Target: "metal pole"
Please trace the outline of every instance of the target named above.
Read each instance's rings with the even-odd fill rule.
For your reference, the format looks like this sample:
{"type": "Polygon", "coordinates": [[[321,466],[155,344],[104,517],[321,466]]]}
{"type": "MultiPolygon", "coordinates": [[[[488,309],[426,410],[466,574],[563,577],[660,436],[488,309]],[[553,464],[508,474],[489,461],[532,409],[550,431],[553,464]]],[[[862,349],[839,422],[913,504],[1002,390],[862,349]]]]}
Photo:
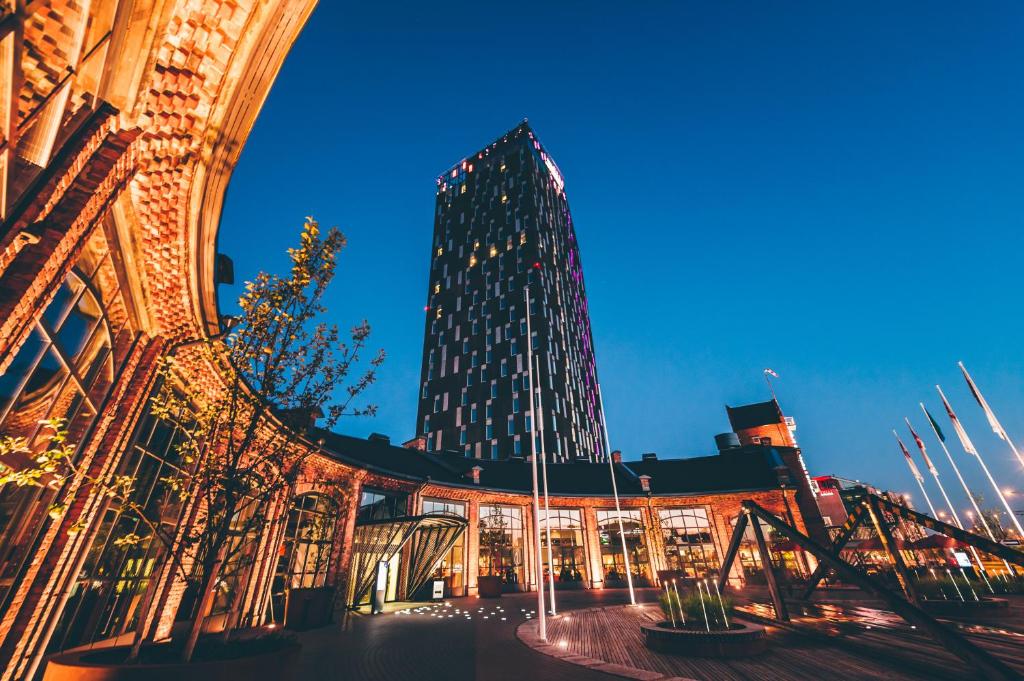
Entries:
{"type": "MultiPolygon", "coordinates": [[[[552,616],[557,614],[553,570],[553,561],[551,544],[548,481],[546,470],[546,449],[544,439],[544,412],[542,398],[542,386],[537,390],[537,409],[540,415],[538,422],[532,424],[534,432],[539,433],[540,445],[540,455],[543,484],[545,519],[546,546],[549,568],[549,597],[552,616]]],[[[540,356],[536,356],[536,374],[539,384],[540,380],[540,356]]],[[[531,374],[534,369],[531,364],[531,374]]],[[[532,337],[530,343],[532,349],[532,337]]]]}
{"type": "Polygon", "coordinates": [[[789,614],[777,581],[769,550],[757,516],[750,516],[750,520],[753,530],[770,595],[772,599],[777,621],[789,621],[789,614]]]}
{"type": "MultiPolygon", "coordinates": [[[[967,454],[975,456],[984,470],[996,493],[1002,501],[1006,509],[1010,511],[1009,507],[992,477],[984,463],[980,453],[970,440],[964,427],[955,416],[951,406],[940,386],[936,385],[937,390],[944,404],[950,419],[957,431],[962,447],[967,454]]],[[[993,541],[996,541],[994,536],[974,498],[968,489],[967,492],[972,504],[993,541]]],[[[1011,511],[1011,519],[1016,519],[1011,511]]],[[[1020,532],[1019,523],[1017,527],[1020,532]]]]}
{"type": "MultiPolygon", "coordinates": [[[[955,462],[949,452],[935,424],[923,403],[919,403],[920,406],[932,428],[935,435],[945,453],[968,497],[972,497],[971,496],[955,462]]],[[[940,482],[936,473],[932,473],[936,481],[950,510],[953,519],[956,525],[961,529],[965,529],[954,507],[940,482]]],[[[975,547],[971,546],[969,548],[983,578],[990,591],[995,593],[988,581],[985,568],[975,547]]],[[[990,538],[994,539],[990,532],[990,538]]]]}
{"type": "MultiPolygon", "coordinates": [[[[538,482],[538,467],[537,456],[534,450],[533,436],[531,431],[530,436],[530,443],[533,492],[535,548],[536,560],[536,573],[539,627],[538,631],[540,640],[547,641],[546,616],[544,600],[543,560],[542,555],[539,515],[540,510],[538,482]]],[[[535,422],[534,417],[533,384],[532,357],[532,338],[530,321],[531,317],[529,283],[524,288],[524,293],[526,304],[527,338],[527,350],[529,371],[527,375],[530,398],[530,412],[531,428],[535,422]]]]}
{"type": "Polygon", "coordinates": [[[865,500],[872,521],[881,541],[891,560],[900,583],[907,597],[911,602],[918,603],[920,599],[900,550],[890,532],[881,510],[875,503],[872,497],[865,500]]]}
{"type": "Polygon", "coordinates": [[[980,389],[976,385],[961,360],[958,364],[967,380],[970,387],[986,413],[986,416],[997,435],[1006,441],[1015,457],[1022,466],[1024,466],[1024,457],[1022,457],[1009,435],[995,416],[994,412],[981,395],[980,389]]]}
{"type": "Polygon", "coordinates": [[[618,493],[613,460],[610,449],[607,422],[605,418],[603,398],[599,382],[597,386],[598,398],[601,403],[602,424],[604,428],[606,456],[609,464],[612,489],[615,502],[626,574],[631,603],[635,607],[636,601],[628,552],[622,519],[622,515],[618,493]]]}

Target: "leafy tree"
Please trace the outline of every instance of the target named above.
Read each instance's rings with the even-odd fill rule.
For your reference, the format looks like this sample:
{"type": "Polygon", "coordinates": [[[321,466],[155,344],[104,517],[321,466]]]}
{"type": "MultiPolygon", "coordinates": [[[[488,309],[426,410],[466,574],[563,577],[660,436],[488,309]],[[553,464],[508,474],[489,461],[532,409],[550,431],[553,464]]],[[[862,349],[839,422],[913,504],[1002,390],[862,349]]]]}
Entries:
{"type": "MultiPolygon", "coordinates": [[[[287,276],[260,273],[248,284],[238,302],[241,314],[226,338],[207,339],[205,359],[216,368],[216,377],[196,375],[201,362],[186,366],[170,352],[159,363],[157,389],[151,399],[151,412],[157,419],[188,424],[176,448],[184,472],[160,480],[181,511],[176,524],[139,505],[131,475],[86,480],[93,494],[104,494],[119,501],[122,511],[138,516],[149,536],[134,533],[113,539],[121,546],[156,540],[164,546],[161,575],[170,569],[189,584],[198,601],[180,653],[183,661],[191,660],[210,605],[226,581],[244,582],[252,561],[248,552],[273,520],[273,506],[289,499],[307,461],[316,451],[307,440],[313,416],[322,416],[328,429],[343,416],[375,415],[374,405],[356,406],[359,396],[372,384],[385,355],[380,350],[362,366],[371,327],[365,321],[350,330],[345,340],[337,327],[319,320],[326,311],[322,299],[336,271],[338,257],[346,238],[335,228],[322,232],[317,222],[307,217],[298,246],[288,250],[291,266],[287,276]]],[[[68,477],[87,475],[73,466],[73,450],[61,422],[47,422],[51,438],[42,453],[30,452],[25,442],[6,437],[0,443],[0,460],[23,459],[31,465],[0,468],[0,484],[53,485],[68,477]]],[[[160,579],[153,579],[138,612],[144,612],[152,603],[160,579]]],[[[131,657],[135,657],[147,635],[141,615],[131,657]]],[[[341,483],[317,480],[342,496],[347,491],[341,483]]],[[[60,518],[67,506],[68,500],[52,505],[51,516],[60,518]]],[[[228,635],[240,601],[235,598],[226,621],[228,635]]]]}

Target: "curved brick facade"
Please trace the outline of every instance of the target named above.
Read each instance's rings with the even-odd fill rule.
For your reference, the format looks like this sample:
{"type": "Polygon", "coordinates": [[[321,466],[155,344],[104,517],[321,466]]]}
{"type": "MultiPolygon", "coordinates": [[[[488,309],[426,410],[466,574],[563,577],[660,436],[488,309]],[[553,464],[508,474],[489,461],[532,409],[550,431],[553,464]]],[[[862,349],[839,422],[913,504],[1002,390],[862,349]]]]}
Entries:
{"type": "MultiPolygon", "coordinates": [[[[14,59],[0,59],[0,104],[0,150],[0,377],[6,381],[0,423],[3,433],[31,436],[41,416],[70,413],[80,464],[94,474],[111,474],[145,457],[138,452],[158,446],[145,410],[159,356],[174,349],[192,383],[215,392],[220,383],[198,345],[183,345],[219,331],[213,270],[215,237],[224,191],[247,135],[287,51],[313,8],[313,0],[172,0],[165,2],[43,0],[28,4],[25,15],[0,12],[0,47],[14,59]],[[85,280],[98,303],[76,303],[76,313],[97,321],[85,349],[72,357],[61,356],[53,314],[69,291],[81,291],[85,280]]],[[[85,640],[84,627],[95,627],[79,587],[107,546],[111,508],[73,479],[64,490],[74,500],[61,514],[47,514],[48,490],[0,491],[0,681],[32,678],[49,653],[85,640]]],[[[529,495],[462,480],[445,483],[359,463],[340,449],[314,455],[295,494],[317,492],[321,480],[341,480],[347,489],[331,537],[325,584],[346,593],[363,490],[403,492],[406,514],[422,513],[424,498],[462,503],[469,525],[462,544],[460,591],[472,595],[477,590],[480,505],[520,507],[525,528],[532,522],[529,495]]],[[[762,488],[682,494],[639,493],[624,495],[624,508],[640,511],[650,580],[667,567],[658,511],[667,508],[707,508],[713,544],[722,554],[741,500],[749,497],[782,516],[793,517],[796,491],[769,484],[762,488]]],[[[292,499],[279,499],[273,520],[256,540],[253,561],[239,581],[219,624],[262,625],[273,615],[274,579],[292,499]]],[[[158,637],[169,635],[186,587],[157,561],[133,575],[139,596],[122,603],[126,617],[140,617],[158,637]]],[[[554,495],[551,507],[579,509],[585,587],[605,586],[597,512],[611,508],[607,493],[554,495]]],[[[532,534],[523,532],[521,589],[535,584],[532,534]]],[[[188,522],[193,509],[183,508],[179,522],[188,522]]]]}

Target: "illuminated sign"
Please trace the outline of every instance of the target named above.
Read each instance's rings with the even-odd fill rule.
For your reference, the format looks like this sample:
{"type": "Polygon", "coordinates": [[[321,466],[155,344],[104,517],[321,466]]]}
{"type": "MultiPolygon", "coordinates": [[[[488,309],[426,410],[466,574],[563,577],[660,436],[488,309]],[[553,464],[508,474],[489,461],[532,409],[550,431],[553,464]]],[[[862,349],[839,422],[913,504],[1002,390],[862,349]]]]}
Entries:
{"type": "Polygon", "coordinates": [[[557,190],[561,193],[564,188],[564,181],[558,168],[548,154],[542,152],[542,158],[555,184],[557,190]]]}

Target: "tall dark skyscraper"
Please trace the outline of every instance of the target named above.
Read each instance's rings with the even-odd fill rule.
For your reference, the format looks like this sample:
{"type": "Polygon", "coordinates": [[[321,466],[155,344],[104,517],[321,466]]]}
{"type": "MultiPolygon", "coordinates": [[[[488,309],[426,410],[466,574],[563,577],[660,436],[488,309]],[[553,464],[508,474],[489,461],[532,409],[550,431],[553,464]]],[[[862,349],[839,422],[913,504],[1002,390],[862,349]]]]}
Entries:
{"type": "Polygon", "coordinates": [[[580,257],[561,172],[525,121],[485,148],[466,158],[438,178],[417,428],[426,438],[428,451],[456,450],[476,459],[501,459],[531,456],[530,434],[535,432],[534,447],[553,462],[593,462],[606,460],[602,411],[597,385],[596,364],[580,257]],[[529,418],[528,325],[535,363],[541,365],[532,380],[542,429],[534,430],[529,418]],[[528,286],[531,300],[528,323],[524,289],[528,286]]]}

